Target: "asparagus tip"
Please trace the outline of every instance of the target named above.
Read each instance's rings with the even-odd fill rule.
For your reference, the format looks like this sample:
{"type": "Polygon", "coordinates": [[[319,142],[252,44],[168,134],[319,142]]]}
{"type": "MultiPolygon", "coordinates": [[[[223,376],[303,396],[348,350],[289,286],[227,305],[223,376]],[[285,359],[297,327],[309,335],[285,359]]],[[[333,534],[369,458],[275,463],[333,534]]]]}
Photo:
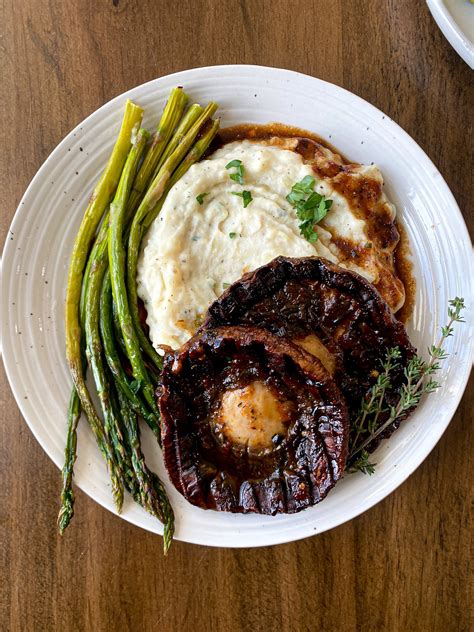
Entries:
{"type": "Polygon", "coordinates": [[[72,491],[68,494],[62,494],[61,505],[58,515],[57,522],[60,535],[62,535],[68,526],[74,514],[74,497],[72,491]]]}
{"type": "Polygon", "coordinates": [[[173,540],[174,528],[174,523],[173,519],[168,520],[164,525],[163,540],[163,551],[165,556],[167,556],[169,550],[173,540]]]}
{"type": "Polygon", "coordinates": [[[123,485],[117,479],[112,481],[113,488],[112,490],[115,507],[118,514],[122,513],[124,494],[123,485]]]}

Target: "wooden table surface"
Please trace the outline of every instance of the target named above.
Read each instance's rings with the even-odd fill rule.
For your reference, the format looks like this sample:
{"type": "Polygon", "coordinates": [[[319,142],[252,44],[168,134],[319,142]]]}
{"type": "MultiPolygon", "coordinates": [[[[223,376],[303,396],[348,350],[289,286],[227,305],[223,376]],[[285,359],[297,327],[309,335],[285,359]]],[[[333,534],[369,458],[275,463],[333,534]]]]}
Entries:
{"type": "MultiPolygon", "coordinates": [[[[59,472],[37,444],[17,408],[6,380],[3,376],[0,469],[0,554],[0,629],[34,631],[244,631],[249,630],[399,631],[422,630],[450,632],[473,629],[469,565],[469,508],[472,458],[474,391],[472,383],[442,440],[423,464],[401,487],[369,512],[329,532],[296,543],[254,550],[222,550],[175,543],[167,560],[162,558],[161,539],[111,515],[78,490],[76,518],[64,538],[57,536],[55,525],[58,506],[59,472]]],[[[78,0],[70,3],[57,0],[3,0],[1,55],[0,188],[2,192],[2,242],[24,189],[47,156],[68,131],[107,100],[140,83],[181,69],[212,64],[244,63],[286,67],[339,84],[378,106],[410,133],[441,170],[472,229],[473,180],[472,175],[472,122],[473,100],[472,73],[442,36],[422,0],[346,0],[200,1],[78,0]]]]}

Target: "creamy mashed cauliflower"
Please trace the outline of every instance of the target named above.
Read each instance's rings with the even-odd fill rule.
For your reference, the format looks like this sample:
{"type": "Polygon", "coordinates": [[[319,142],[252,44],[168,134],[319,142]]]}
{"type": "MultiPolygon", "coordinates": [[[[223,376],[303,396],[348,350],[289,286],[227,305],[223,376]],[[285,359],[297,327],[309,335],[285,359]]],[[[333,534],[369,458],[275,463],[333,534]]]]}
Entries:
{"type": "MultiPolygon", "coordinates": [[[[231,143],[218,150],[208,159],[194,165],[170,191],[159,215],[148,232],[138,265],[138,292],[147,309],[151,340],[156,348],[166,344],[176,349],[195,332],[211,302],[219,296],[226,287],[247,272],[255,269],[280,255],[292,257],[320,255],[338,264],[337,248],[331,241],[335,231],[339,237],[362,243],[367,241],[365,222],[351,212],[347,200],[331,188],[327,181],[316,178],[315,190],[333,201],[330,212],[317,228],[319,240],[312,245],[301,236],[295,210],[286,199],[293,185],[308,175],[315,176],[311,166],[304,163],[300,154],[285,149],[244,140],[231,143]],[[234,159],[241,160],[245,170],[243,186],[231,180],[226,165],[234,159]],[[232,194],[250,190],[252,202],[244,209],[242,197],[232,194]],[[195,198],[206,193],[200,205],[195,198]]],[[[356,265],[350,267],[373,281],[370,268],[358,269],[356,265]]]]}

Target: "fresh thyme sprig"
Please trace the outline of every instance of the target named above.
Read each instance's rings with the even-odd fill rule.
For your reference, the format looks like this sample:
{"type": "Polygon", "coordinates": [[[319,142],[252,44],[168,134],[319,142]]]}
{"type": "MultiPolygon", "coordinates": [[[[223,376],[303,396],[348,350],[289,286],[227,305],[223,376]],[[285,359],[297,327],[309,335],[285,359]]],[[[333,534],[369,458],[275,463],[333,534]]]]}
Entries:
{"type": "Polygon", "coordinates": [[[401,353],[399,347],[395,347],[388,350],[382,367],[383,371],[378,375],[377,380],[371,389],[368,399],[363,399],[361,403],[361,408],[358,416],[354,424],[355,437],[351,443],[356,446],[360,435],[366,432],[373,433],[376,428],[376,424],[380,414],[386,410],[383,406],[385,392],[391,385],[391,381],[390,374],[398,364],[401,353]]]}
{"type": "Polygon", "coordinates": [[[351,470],[358,470],[370,474],[374,473],[374,464],[370,463],[367,447],[399,418],[406,412],[418,404],[423,394],[435,391],[441,384],[430,377],[440,369],[440,360],[445,359],[448,355],[443,347],[448,337],[452,336],[455,322],[464,322],[461,313],[464,307],[464,299],[457,297],[449,301],[448,315],[449,321],[447,325],[441,328],[441,335],[437,344],[430,346],[428,350],[429,360],[425,361],[418,356],[414,356],[409,362],[404,371],[405,381],[400,390],[400,397],[396,406],[388,406],[385,402],[385,396],[387,389],[391,387],[390,374],[397,365],[401,354],[398,348],[389,349],[382,367],[383,371],[378,377],[368,396],[362,400],[360,412],[355,423],[355,435],[349,451],[349,462],[351,470]],[[378,422],[381,414],[389,412],[387,419],[379,426],[378,422]],[[370,434],[361,442],[359,441],[362,434],[370,434]]]}

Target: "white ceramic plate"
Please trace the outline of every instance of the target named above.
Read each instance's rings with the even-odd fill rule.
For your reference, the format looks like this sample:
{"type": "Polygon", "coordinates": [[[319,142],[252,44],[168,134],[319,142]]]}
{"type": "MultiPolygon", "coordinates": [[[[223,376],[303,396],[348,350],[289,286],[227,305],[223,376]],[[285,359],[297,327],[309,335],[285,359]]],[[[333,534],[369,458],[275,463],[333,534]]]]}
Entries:
{"type": "MultiPolygon", "coordinates": [[[[418,281],[415,310],[409,330],[415,346],[424,351],[446,319],[447,300],[457,295],[473,303],[471,244],[463,220],[454,199],[439,172],[415,142],[387,116],[358,97],[334,85],[291,71],[253,66],[222,66],[195,69],[160,78],[138,87],[104,105],[71,132],[50,155],[29,186],[15,215],[4,251],[2,316],[5,366],[16,400],[35,437],[58,467],[62,466],[66,410],[71,384],[65,360],[63,312],[67,268],[73,241],[91,190],[105,164],[117,134],[126,97],[146,107],[146,126],[153,128],[171,88],[181,84],[196,102],[218,101],[223,126],[244,122],[264,123],[274,121],[295,125],[319,133],[353,160],[381,165],[390,199],[394,201],[405,224],[413,249],[415,272],[418,281]]],[[[176,514],[177,539],[207,545],[231,547],[260,546],[296,540],[335,527],[373,506],[403,482],[421,463],[444,432],[462,396],[471,366],[472,334],[466,325],[460,326],[447,346],[451,355],[443,368],[441,389],[423,402],[413,416],[375,452],[376,474],[370,478],[361,474],[347,475],[321,504],[297,514],[272,517],[227,514],[201,510],[189,504],[169,485],[158,448],[147,428],[143,433],[146,457],[166,482],[176,514]]],[[[75,483],[105,508],[114,511],[106,469],[86,422],[80,424],[75,483]]],[[[161,525],[133,502],[127,501],[121,517],[152,532],[161,533],[161,525]]]]}
{"type": "Polygon", "coordinates": [[[427,0],[427,5],[435,20],[444,35],[451,45],[467,64],[474,70],[474,4],[467,0],[427,0]]]}

